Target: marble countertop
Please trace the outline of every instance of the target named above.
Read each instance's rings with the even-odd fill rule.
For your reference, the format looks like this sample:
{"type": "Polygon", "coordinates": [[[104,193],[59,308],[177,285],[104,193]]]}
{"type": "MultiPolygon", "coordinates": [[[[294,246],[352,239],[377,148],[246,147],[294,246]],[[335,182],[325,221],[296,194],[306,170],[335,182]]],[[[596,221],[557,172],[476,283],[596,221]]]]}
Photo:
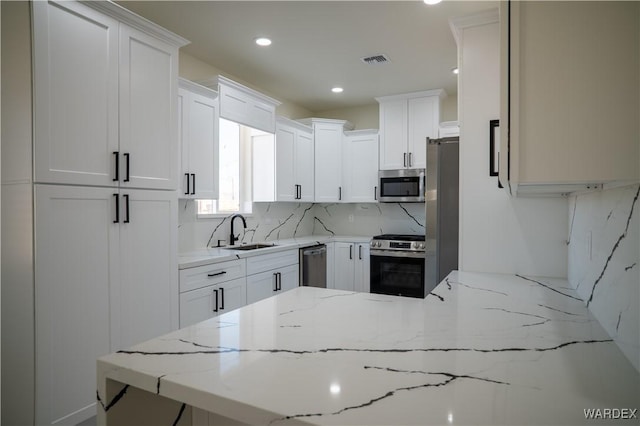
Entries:
{"type": "MultiPolygon", "coordinates": [[[[426,299],[419,299],[301,287],[99,359],[98,376],[100,382],[108,378],[246,423],[275,425],[298,423],[342,425],[405,424],[532,424],[600,424],[603,420],[585,421],[584,409],[640,409],[640,376],[565,280],[545,279],[508,275],[452,272],[426,299]]],[[[638,424],[637,417],[623,424],[638,424]]]]}
{"type": "Polygon", "coordinates": [[[178,256],[179,269],[184,269],[194,267],[207,265],[230,260],[239,259],[281,251],[305,247],[312,245],[338,241],[353,242],[369,242],[372,237],[354,236],[330,236],[313,235],[309,236],[271,241],[265,242],[268,244],[275,244],[271,247],[263,248],[256,250],[234,250],[233,246],[229,246],[220,248],[215,247],[207,248],[181,253],[178,256]]]}

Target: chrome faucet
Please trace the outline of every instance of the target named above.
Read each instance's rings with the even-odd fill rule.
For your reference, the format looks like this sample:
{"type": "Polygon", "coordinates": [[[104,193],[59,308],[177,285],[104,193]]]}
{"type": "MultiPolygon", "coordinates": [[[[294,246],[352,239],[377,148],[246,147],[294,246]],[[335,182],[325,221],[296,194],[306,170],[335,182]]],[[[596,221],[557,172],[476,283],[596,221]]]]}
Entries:
{"type": "Polygon", "coordinates": [[[243,226],[245,230],[247,226],[245,218],[240,214],[236,214],[231,217],[230,226],[230,233],[229,244],[234,246],[234,242],[239,240],[240,239],[235,237],[234,228],[234,219],[239,218],[242,220],[243,226]]]}

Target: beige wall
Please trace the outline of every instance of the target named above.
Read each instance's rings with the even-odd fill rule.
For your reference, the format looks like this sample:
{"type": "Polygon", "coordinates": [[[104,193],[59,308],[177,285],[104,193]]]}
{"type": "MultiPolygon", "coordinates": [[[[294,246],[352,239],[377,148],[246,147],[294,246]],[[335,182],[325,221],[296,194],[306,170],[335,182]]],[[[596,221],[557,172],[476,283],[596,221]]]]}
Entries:
{"type": "Polygon", "coordinates": [[[2,231],[2,283],[2,397],[1,423],[8,425],[34,424],[34,298],[32,229],[31,140],[32,119],[31,110],[31,32],[29,3],[1,1],[1,35],[2,135],[2,231]]]}
{"type": "Polygon", "coordinates": [[[277,109],[277,114],[288,118],[295,119],[314,116],[312,112],[291,102],[252,84],[237,77],[227,73],[216,67],[190,55],[180,50],[179,59],[179,73],[180,77],[196,82],[208,80],[218,75],[222,75],[273,98],[278,100],[283,103],[277,109]]]}

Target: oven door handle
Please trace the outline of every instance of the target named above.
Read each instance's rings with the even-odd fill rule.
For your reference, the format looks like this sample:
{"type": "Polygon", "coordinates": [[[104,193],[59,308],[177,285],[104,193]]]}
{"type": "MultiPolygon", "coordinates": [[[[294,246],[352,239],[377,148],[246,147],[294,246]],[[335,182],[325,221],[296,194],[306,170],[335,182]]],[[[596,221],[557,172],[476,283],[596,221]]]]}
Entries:
{"type": "Polygon", "coordinates": [[[370,257],[396,257],[403,258],[401,257],[408,258],[425,258],[427,253],[423,252],[397,251],[389,250],[375,250],[371,249],[370,252],[370,257]]]}

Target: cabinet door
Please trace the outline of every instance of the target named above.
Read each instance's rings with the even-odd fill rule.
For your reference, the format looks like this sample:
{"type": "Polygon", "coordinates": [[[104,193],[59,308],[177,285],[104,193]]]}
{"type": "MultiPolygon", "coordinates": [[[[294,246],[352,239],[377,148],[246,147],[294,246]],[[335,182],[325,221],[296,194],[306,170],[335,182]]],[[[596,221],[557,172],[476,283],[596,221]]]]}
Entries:
{"type": "Polygon", "coordinates": [[[166,189],[177,190],[178,158],[178,139],[176,122],[177,106],[177,48],[122,24],[120,28],[120,95],[119,99],[120,125],[120,178],[121,186],[137,188],[166,189]]]}
{"type": "Polygon", "coordinates": [[[370,247],[368,243],[358,243],[356,246],[357,255],[355,261],[354,284],[354,291],[370,293],[370,247]]]}
{"type": "Polygon", "coordinates": [[[247,276],[246,289],[247,304],[250,304],[274,295],[277,293],[277,280],[278,278],[275,270],[271,270],[253,275],[247,276]]]}
{"type": "Polygon", "coordinates": [[[407,167],[407,102],[405,98],[400,100],[386,101],[380,104],[380,170],[386,170],[401,169],[407,167]]]}
{"type": "Polygon", "coordinates": [[[341,181],[342,167],[342,140],[343,130],[342,126],[329,124],[314,124],[315,178],[315,201],[320,203],[327,202],[336,202],[341,200],[342,185],[341,181]]]}
{"type": "Polygon", "coordinates": [[[97,12],[78,2],[55,2],[39,1],[32,3],[33,21],[34,118],[35,182],[95,185],[100,186],[116,186],[114,153],[118,148],[118,22],[97,12]]]}
{"type": "Polygon", "coordinates": [[[182,328],[209,319],[217,314],[215,305],[216,305],[215,299],[218,294],[213,291],[218,286],[208,286],[203,288],[185,292],[180,294],[180,317],[179,326],[182,328]]]}
{"type": "Polygon", "coordinates": [[[297,133],[295,166],[296,164],[296,182],[299,186],[299,196],[298,200],[304,202],[314,202],[314,146],[313,135],[310,133],[299,131],[297,133]]]}
{"type": "Polygon", "coordinates": [[[179,179],[179,198],[191,198],[191,186],[189,160],[189,114],[190,92],[184,89],[178,88],[177,105],[178,105],[177,112],[177,130],[179,145],[179,149],[181,157],[181,165],[179,179]]]}
{"type": "Polygon", "coordinates": [[[246,277],[226,282],[218,285],[218,314],[220,315],[246,305],[246,277]]]}
{"type": "Polygon", "coordinates": [[[438,138],[439,116],[439,103],[440,101],[438,96],[415,98],[408,100],[408,153],[407,166],[414,169],[426,167],[426,137],[434,138],[438,138]]]}
{"type": "Polygon", "coordinates": [[[280,269],[277,271],[280,273],[279,280],[279,289],[278,293],[293,289],[299,286],[299,264],[291,265],[280,269]]]}
{"type": "Polygon", "coordinates": [[[118,303],[116,292],[119,274],[118,257],[118,225],[113,223],[115,216],[115,198],[113,189],[47,185],[35,185],[35,256],[37,260],[35,270],[36,399],[37,399],[35,424],[51,424],[61,421],[74,425],[95,414],[96,359],[118,349],[111,341],[111,321],[116,320],[110,313],[110,307],[118,303]]]}
{"type": "Polygon", "coordinates": [[[335,276],[334,289],[354,291],[354,272],[355,264],[354,260],[356,255],[355,250],[355,246],[353,243],[335,242],[334,263],[334,274],[335,276]]]}
{"type": "Polygon", "coordinates": [[[275,171],[276,181],[275,185],[276,189],[276,201],[295,201],[297,196],[296,189],[296,183],[294,171],[296,164],[295,153],[296,133],[295,129],[279,124],[278,123],[276,131],[276,148],[275,171]]]}
{"type": "Polygon", "coordinates": [[[378,134],[365,134],[363,135],[351,135],[347,136],[344,146],[345,161],[343,161],[343,176],[344,198],[346,202],[375,202],[377,197],[376,193],[376,189],[378,178],[378,134]]]}
{"type": "Polygon", "coordinates": [[[191,93],[189,107],[189,128],[188,133],[189,161],[190,195],[195,198],[204,199],[218,199],[218,112],[217,99],[213,99],[197,94],[191,93]]]}
{"type": "Polygon", "coordinates": [[[326,274],[327,288],[331,289],[335,288],[334,278],[335,262],[335,242],[329,242],[325,244],[327,249],[326,254],[326,274]]]}
{"type": "Polygon", "coordinates": [[[114,316],[121,319],[120,325],[116,331],[120,342],[120,347],[128,347],[178,328],[177,214],[177,193],[167,191],[121,190],[120,205],[121,209],[120,246],[121,280],[119,290],[121,303],[118,310],[113,312],[114,316]]]}

